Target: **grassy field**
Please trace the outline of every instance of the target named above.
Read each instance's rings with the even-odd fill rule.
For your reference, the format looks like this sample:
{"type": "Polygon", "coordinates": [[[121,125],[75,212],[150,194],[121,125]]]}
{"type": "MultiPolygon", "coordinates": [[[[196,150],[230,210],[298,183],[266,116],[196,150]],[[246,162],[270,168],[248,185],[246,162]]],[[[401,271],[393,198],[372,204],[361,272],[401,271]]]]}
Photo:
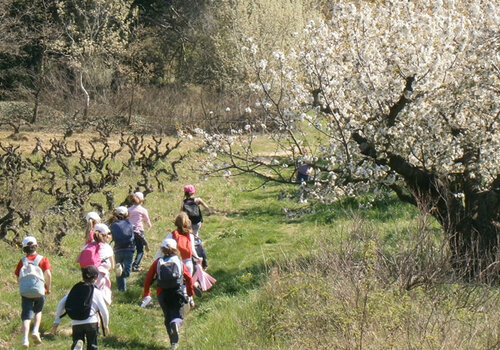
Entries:
{"type": "MultiPolygon", "coordinates": [[[[197,306],[188,313],[181,334],[181,349],[489,349],[500,349],[498,289],[490,286],[457,284],[446,267],[446,249],[442,247],[440,231],[433,221],[391,198],[366,206],[364,200],[351,200],[331,205],[297,203],[297,187],[273,184],[248,193],[242,189],[259,187],[256,179],[243,176],[226,180],[217,176],[203,181],[191,170],[197,164],[186,162],[182,168],[181,179],[168,183],[165,192],[149,194],[145,204],[153,221],[153,228],[145,233],[153,248],[174,228],[172,222],[179,209],[183,184],[194,183],[200,196],[216,213],[206,217],[200,232],[208,253],[209,273],[218,280],[214,288],[196,300],[197,306]]],[[[149,309],[140,308],[143,279],[151,258],[151,254],[143,261],[143,270],[129,277],[127,293],[114,290],[109,337],[99,339],[101,349],[168,349],[168,344],[161,311],[156,303],[149,309]]],[[[20,349],[20,300],[13,270],[22,253],[1,241],[0,273],[3,277],[0,287],[0,349],[20,349]]],[[[50,258],[53,269],[53,293],[47,297],[41,332],[49,333],[58,301],[81,276],[74,259],[83,242],[84,229],[74,229],[64,237],[62,255],[54,255],[41,238],[39,253],[50,258]]],[[[36,349],[68,349],[70,345],[71,322],[67,319],[61,323],[56,337],[43,336],[43,344],[36,349]]],[[[113,191],[125,195],[133,174],[128,174],[113,191]]]]}

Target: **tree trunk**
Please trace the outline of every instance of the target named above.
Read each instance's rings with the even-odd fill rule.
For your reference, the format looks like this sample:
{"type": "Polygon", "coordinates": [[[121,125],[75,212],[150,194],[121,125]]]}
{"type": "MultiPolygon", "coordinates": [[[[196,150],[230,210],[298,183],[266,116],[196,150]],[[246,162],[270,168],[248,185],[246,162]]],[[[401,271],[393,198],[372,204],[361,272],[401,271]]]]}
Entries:
{"type": "Polygon", "coordinates": [[[84,106],[83,117],[86,119],[88,115],[88,111],[90,102],[90,98],[88,93],[84,86],[83,81],[83,69],[80,69],[79,76],[80,87],[84,94],[84,97],[85,101],[84,106]]]}

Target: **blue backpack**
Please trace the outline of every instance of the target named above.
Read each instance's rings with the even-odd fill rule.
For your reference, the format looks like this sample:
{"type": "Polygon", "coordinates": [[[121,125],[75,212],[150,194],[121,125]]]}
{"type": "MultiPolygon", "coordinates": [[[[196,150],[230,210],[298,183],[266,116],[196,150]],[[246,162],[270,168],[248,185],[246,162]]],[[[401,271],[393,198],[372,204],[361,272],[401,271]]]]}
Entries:
{"type": "Polygon", "coordinates": [[[112,234],[113,240],[115,243],[115,247],[122,248],[128,247],[130,246],[134,246],[134,230],[132,224],[127,220],[121,220],[112,224],[110,228],[112,234]]]}

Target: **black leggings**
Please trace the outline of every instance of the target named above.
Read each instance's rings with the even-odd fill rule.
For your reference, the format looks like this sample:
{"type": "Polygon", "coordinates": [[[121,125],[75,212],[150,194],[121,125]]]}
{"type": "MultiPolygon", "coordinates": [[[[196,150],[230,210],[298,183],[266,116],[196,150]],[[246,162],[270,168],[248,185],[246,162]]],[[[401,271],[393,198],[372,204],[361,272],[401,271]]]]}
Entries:
{"type": "Polygon", "coordinates": [[[84,342],[86,337],[87,350],[98,350],[97,340],[99,328],[98,327],[98,323],[85,323],[87,324],[73,325],[72,328],[72,335],[73,343],[70,349],[73,349],[76,344],[78,340],[83,340],[84,342]]]}

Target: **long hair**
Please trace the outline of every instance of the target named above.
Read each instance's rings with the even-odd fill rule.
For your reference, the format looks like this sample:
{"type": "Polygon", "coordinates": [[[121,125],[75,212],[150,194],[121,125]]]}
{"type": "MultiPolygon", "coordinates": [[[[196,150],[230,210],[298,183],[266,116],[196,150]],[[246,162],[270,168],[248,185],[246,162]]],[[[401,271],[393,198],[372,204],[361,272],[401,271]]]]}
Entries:
{"type": "Polygon", "coordinates": [[[89,232],[93,230],[96,224],[100,223],[100,221],[92,219],[89,219],[87,222],[86,227],[86,231],[85,236],[86,238],[89,233],[89,232]]]}
{"type": "Polygon", "coordinates": [[[94,236],[94,241],[98,242],[96,243],[101,243],[105,242],[105,241],[104,237],[108,234],[104,234],[98,231],[95,231],[94,236]]]}
{"type": "Polygon", "coordinates": [[[167,247],[163,247],[163,245],[160,249],[163,256],[169,257],[175,255],[180,256],[178,249],[175,249],[169,246],[167,247]]]}
{"type": "Polygon", "coordinates": [[[133,193],[130,193],[127,199],[127,202],[131,205],[139,205],[143,202],[133,193]]]}
{"type": "Polygon", "coordinates": [[[187,234],[191,232],[192,232],[191,226],[192,226],[191,220],[189,218],[186,212],[180,212],[177,216],[174,222],[175,225],[179,233],[183,234],[187,234]]]}

